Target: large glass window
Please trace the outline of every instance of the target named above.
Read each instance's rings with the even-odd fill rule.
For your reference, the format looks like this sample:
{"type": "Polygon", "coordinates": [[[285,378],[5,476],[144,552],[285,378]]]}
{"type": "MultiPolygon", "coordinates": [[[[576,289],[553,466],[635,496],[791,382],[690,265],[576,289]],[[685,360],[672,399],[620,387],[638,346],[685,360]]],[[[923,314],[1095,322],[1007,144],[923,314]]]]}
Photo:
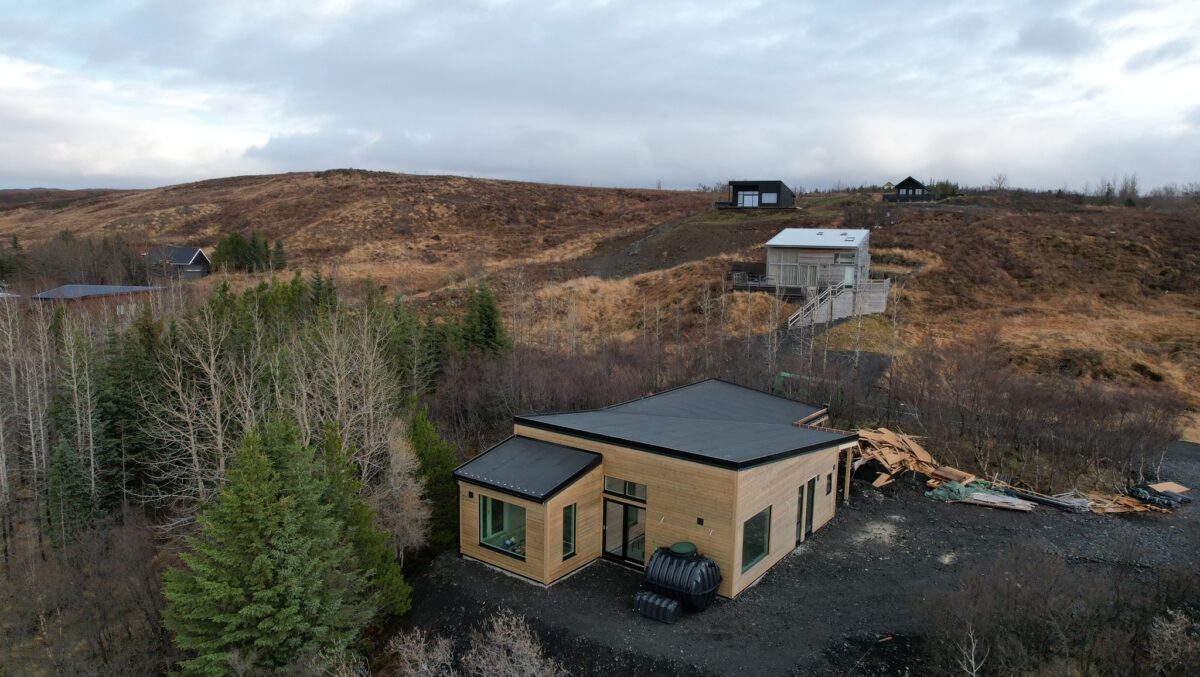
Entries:
{"type": "Polygon", "coordinates": [[[744,573],[764,558],[769,553],[769,545],[771,514],[771,505],[767,508],[744,522],[743,529],[742,560],[742,572],[744,573]]]}
{"type": "Polygon", "coordinates": [[[480,495],[479,504],[479,536],[481,545],[497,550],[521,560],[525,560],[526,538],[526,512],[525,508],[498,500],[484,495],[480,495]]]}
{"type": "Polygon", "coordinates": [[[576,550],[576,504],[572,504],[563,508],[563,534],[562,559],[567,559],[575,554],[576,550]]]}
{"type": "Polygon", "coordinates": [[[756,191],[739,191],[737,194],[737,203],[739,207],[759,207],[759,193],[756,191]]]}
{"type": "Polygon", "coordinates": [[[605,492],[644,502],[647,496],[646,487],[645,485],[608,476],[604,476],[604,486],[605,492]]]}
{"type": "Polygon", "coordinates": [[[771,205],[778,204],[778,194],[771,192],[765,192],[761,194],[761,204],[766,205],[770,204],[771,205]]]}

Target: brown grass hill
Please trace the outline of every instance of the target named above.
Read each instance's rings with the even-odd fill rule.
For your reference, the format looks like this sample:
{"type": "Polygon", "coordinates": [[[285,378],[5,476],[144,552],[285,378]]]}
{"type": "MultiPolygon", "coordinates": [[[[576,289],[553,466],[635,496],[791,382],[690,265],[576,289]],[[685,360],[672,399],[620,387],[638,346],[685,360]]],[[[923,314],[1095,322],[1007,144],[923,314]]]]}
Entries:
{"type": "Polygon", "coordinates": [[[24,243],[45,240],[64,230],[78,235],[121,236],[132,243],[183,243],[211,247],[225,233],[259,231],[272,240],[282,239],[294,266],[336,268],[344,278],[372,277],[414,292],[435,289],[447,283],[447,275],[473,268],[488,268],[498,262],[530,262],[569,260],[588,252],[599,241],[700,210],[712,201],[712,196],[695,192],[591,188],[441,176],[421,176],[352,170],[332,170],[323,172],[225,178],[153,189],[89,196],[62,206],[43,200],[0,211],[0,235],[18,235],[24,243]]]}
{"type": "MultiPolygon", "coordinates": [[[[896,278],[893,303],[901,322],[900,345],[894,343],[889,318],[875,317],[863,324],[861,340],[865,349],[902,350],[930,341],[944,347],[994,330],[1005,361],[1026,372],[1083,379],[1123,388],[1169,389],[1186,394],[1194,410],[1200,409],[1200,206],[1188,205],[1137,207],[1087,205],[1081,198],[1016,191],[963,196],[936,203],[889,205],[868,194],[803,195],[796,212],[742,213],[714,211],[709,193],[578,187],[463,178],[336,170],[325,172],[227,178],[148,190],[79,195],[70,200],[14,202],[0,210],[0,238],[16,234],[26,243],[49,239],[62,230],[91,235],[121,235],[132,242],[212,245],[223,233],[255,230],[283,240],[293,267],[331,270],[344,281],[372,279],[437,312],[457,312],[465,286],[486,276],[510,317],[523,324],[522,335],[551,343],[639,337],[652,321],[661,332],[699,340],[703,305],[723,303],[725,327],[735,334],[768,330],[775,316],[768,295],[727,291],[721,282],[732,261],[763,259],[763,243],[782,227],[872,227],[873,270],[896,278]]],[[[833,347],[848,347],[856,332],[844,324],[833,330],[833,347]]],[[[217,275],[207,281],[251,285],[260,275],[217,275]]]]}

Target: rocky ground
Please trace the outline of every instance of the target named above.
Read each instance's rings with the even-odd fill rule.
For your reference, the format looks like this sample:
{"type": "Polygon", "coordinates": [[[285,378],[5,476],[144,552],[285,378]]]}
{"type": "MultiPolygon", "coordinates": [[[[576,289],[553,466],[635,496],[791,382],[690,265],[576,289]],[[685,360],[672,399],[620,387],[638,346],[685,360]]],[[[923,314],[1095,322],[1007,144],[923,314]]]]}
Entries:
{"type": "MultiPolygon", "coordinates": [[[[629,600],[639,586],[638,573],[606,562],[596,562],[548,590],[449,553],[437,558],[414,580],[414,607],[405,622],[463,639],[471,627],[498,608],[510,608],[529,618],[552,651],[574,674],[727,674],[750,675],[807,674],[921,674],[921,606],[929,591],[957,584],[963,571],[998,555],[1008,543],[1031,539],[1045,549],[1063,556],[1082,576],[1094,568],[1130,563],[1149,577],[1158,567],[1188,561],[1200,541],[1200,504],[1187,505],[1173,513],[1109,516],[1068,514],[1041,506],[1029,514],[938,502],[923,497],[920,482],[905,479],[878,491],[856,480],[850,505],[841,507],[836,518],[735,601],[722,600],[704,613],[688,615],[676,625],[662,625],[632,613],[629,600]]],[[[1200,445],[1177,444],[1166,459],[1163,476],[1200,490],[1200,445]]]]}

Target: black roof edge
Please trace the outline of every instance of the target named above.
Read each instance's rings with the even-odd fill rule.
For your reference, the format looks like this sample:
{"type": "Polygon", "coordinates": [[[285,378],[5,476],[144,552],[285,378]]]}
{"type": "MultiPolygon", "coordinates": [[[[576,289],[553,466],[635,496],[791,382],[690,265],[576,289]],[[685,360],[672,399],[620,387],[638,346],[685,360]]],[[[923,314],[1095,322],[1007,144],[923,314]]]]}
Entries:
{"type": "Polygon", "coordinates": [[[597,408],[574,410],[562,410],[546,412],[533,412],[517,415],[516,418],[522,418],[528,416],[549,416],[563,414],[586,413],[603,411],[646,399],[694,386],[710,381],[717,381],[756,393],[768,395],[789,402],[815,408],[828,408],[829,404],[821,405],[803,402],[752,387],[743,385],[718,377],[709,377],[694,382],[683,384],[658,392],[633,398],[597,408]]]}
{"type": "Polygon", "coordinates": [[[642,443],[607,435],[583,431],[565,426],[531,420],[517,415],[514,422],[531,427],[565,434],[584,439],[615,444],[630,448],[682,459],[698,463],[737,471],[771,463],[789,457],[858,439],[858,435],[854,433],[842,436],[834,439],[764,456],[750,461],[741,463],[719,459],[704,455],[650,444],[642,443]]]}
{"type": "MultiPolygon", "coordinates": [[[[459,470],[476,459],[517,436],[518,435],[510,435],[503,440],[488,449],[456,467],[451,475],[457,480],[487,487],[494,490],[538,503],[546,503],[566,488],[599,465],[602,460],[602,456],[595,452],[572,448],[572,450],[592,455],[592,459],[580,470],[570,476],[550,490],[544,497],[539,497],[506,487],[498,486],[476,478],[460,476],[459,470]]],[[[543,440],[535,440],[549,444],[557,444],[543,440]]]]}

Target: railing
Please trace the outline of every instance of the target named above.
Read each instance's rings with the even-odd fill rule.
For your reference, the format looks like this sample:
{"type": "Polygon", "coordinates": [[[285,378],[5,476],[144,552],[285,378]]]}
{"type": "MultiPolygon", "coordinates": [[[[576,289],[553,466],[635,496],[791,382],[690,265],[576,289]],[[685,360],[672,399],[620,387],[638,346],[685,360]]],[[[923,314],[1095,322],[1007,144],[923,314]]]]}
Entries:
{"type": "Polygon", "coordinates": [[[846,289],[844,283],[839,283],[825,289],[806,303],[803,307],[790,316],[788,320],[788,328],[790,329],[808,320],[815,311],[826,301],[831,302],[846,289]]]}

